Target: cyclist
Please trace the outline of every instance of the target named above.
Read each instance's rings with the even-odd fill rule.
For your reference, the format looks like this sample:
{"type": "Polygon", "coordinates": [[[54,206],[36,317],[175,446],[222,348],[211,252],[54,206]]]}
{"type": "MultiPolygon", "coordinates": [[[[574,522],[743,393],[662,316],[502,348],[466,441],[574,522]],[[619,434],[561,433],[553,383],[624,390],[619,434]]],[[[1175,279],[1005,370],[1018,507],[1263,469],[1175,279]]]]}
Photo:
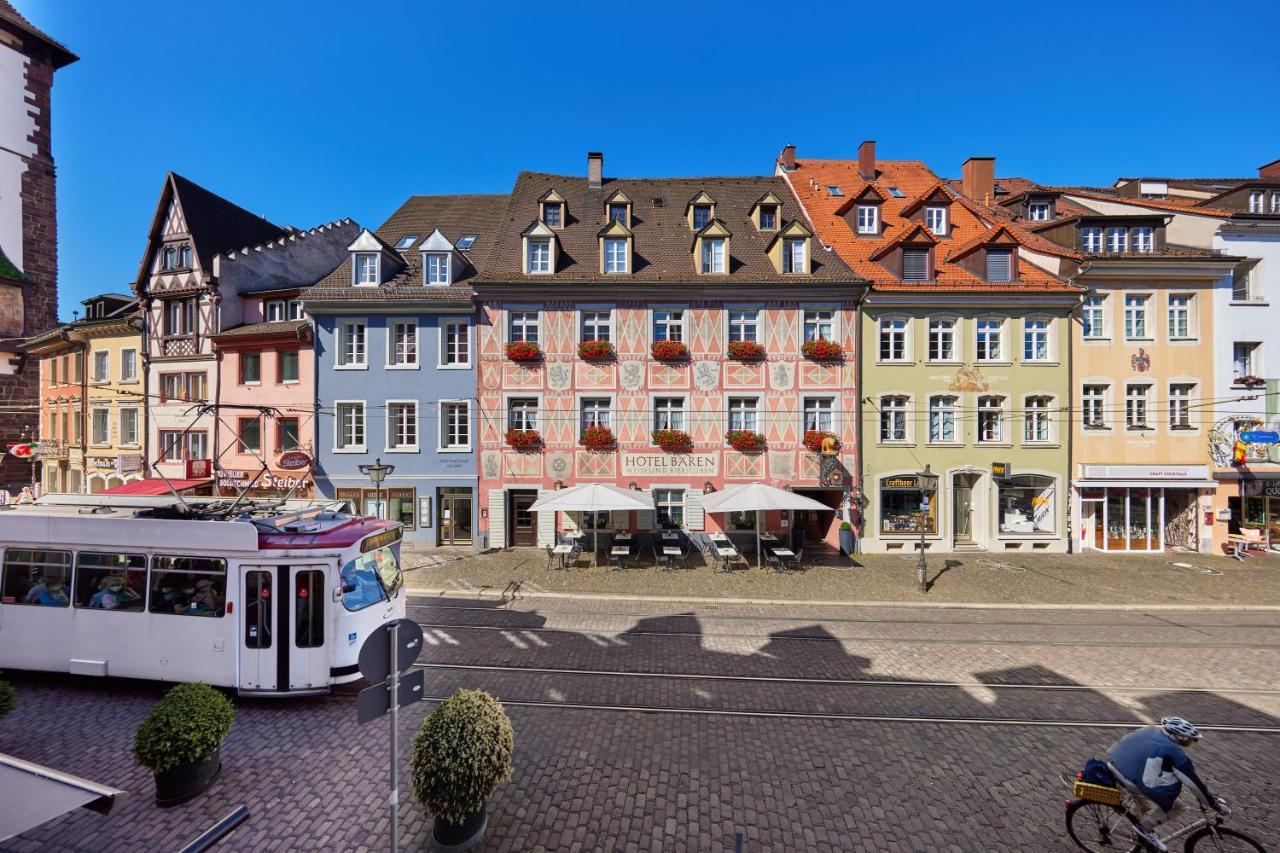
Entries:
{"type": "Polygon", "coordinates": [[[1158,725],[1146,726],[1123,737],[1109,749],[1107,764],[1121,785],[1135,796],[1143,830],[1149,843],[1159,851],[1168,849],[1151,830],[1183,811],[1178,799],[1184,783],[1189,784],[1197,797],[1206,805],[1219,813],[1223,812],[1223,806],[1197,775],[1185,749],[1201,739],[1201,735],[1191,723],[1179,717],[1164,717],[1158,725]]]}

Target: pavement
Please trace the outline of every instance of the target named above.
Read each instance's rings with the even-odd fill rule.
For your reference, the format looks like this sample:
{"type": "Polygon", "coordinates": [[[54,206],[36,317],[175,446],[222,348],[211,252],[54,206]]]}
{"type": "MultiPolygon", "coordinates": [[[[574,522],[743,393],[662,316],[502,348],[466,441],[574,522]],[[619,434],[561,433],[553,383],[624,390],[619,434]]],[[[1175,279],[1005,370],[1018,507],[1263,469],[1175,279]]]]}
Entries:
{"type": "MultiPolygon", "coordinates": [[[[1047,851],[1072,849],[1063,829],[1064,778],[1129,729],[1169,713],[1187,716],[1207,731],[1193,755],[1203,778],[1238,808],[1231,822],[1273,847],[1280,843],[1280,623],[1271,613],[918,608],[795,604],[692,604],[617,598],[475,597],[412,597],[408,615],[424,626],[427,693],[436,700],[461,687],[487,688],[505,702],[515,729],[515,774],[491,802],[486,851],[733,851],[740,835],[743,851],[1047,851]]],[[[0,851],[121,851],[173,849],[243,802],[252,818],[218,848],[228,850],[377,850],[386,845],[386,725],[357,726],[353,685],[330,697],[273,701],[237,699],[238,720],[223,749],[225,770],[213,789],[191,804],[164,811],[151,804],[151,779],[129,759],[132,731],[164,690],[159,684],[10,673],[20,707],[0,724],[0,750],[129,790],[134,795],[108,817],[81,811],[0,845],[0,851]]],[[[401,818],[404,849],[426,849],[430,822],[405,791],[401,818]]],[[[403,715],[402,756],[429,706],[423,703],[403,715]]]]}

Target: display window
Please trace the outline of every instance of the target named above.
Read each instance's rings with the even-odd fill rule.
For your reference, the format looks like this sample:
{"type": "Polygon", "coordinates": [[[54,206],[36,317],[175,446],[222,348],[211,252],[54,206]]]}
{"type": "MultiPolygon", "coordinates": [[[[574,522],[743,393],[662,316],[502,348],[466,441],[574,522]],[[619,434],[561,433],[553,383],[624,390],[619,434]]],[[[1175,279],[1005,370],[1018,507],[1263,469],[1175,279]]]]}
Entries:
{"type": "Polygon", "coordinates": [[[920,489],[918,476],[910,475],[896,475],[880,479],[881,533],[888,535],[918,535],[922,532],[930,534],[936,533],[938,505],[936,489],[926,493],[920,489]],[[927,495],[928,509],[921,509],[927,495]]]}
{"type": "Polygon", "coordinates": [[[1018,475],[998,484],[999,519],[999,533],[1007,534],[1053,533],[1055,529],[1056,507],[1056,481],[1050,477],[1035,475],[1018,475]]]}

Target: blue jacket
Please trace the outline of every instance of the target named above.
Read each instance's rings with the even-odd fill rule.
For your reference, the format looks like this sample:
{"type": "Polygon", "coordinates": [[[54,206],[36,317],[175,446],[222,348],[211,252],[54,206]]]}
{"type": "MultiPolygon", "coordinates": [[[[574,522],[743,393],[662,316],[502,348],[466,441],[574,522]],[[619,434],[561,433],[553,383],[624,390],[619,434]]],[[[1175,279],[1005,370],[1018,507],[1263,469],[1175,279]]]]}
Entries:
{"type": "Polygon", "coordinates": [[[1191,783],[1196,794],[1208,805],[1216,805],[1216,800],[1196,774],[1191,760],[1183,749],[1159,727],[1153,725],[1142,728],[1123,737],[1109,749],[1108,762],[1112,770],[1165,811],[1169,811],[1181,792],[1184,782],[1191,783]]]}

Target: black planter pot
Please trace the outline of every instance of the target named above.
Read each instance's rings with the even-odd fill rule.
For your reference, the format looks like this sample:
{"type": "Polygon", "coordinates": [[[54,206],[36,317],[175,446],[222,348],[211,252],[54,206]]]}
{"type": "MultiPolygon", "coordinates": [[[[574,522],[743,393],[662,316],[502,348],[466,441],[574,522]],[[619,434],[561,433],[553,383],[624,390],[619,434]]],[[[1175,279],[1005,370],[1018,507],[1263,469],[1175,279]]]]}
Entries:
{"type": "Polygon", "coordinates": [[[220,744],[197,760],[186,762],[154,776],[156,789],[155,800],[157,806],[164,807],[177,806],[190,800],[202,793],[210,787],[221,771],[220,744]]]}
{"type": "Polygon", "coordinates": [[[463,821],[456,823],[437,817],[434,822],[433,833],[434,849],[443,853],[458,853],[469,850],[482,839],[487,825],[487,807],[465,817],[463,821]]]}
{"type": "Polygon", "coordinates": [[[854,544],[854,534],[852,530],[847,530],[841,529],[839,532],[839,539],[841,552],[847,556],[853,552],[854,544]]]}

